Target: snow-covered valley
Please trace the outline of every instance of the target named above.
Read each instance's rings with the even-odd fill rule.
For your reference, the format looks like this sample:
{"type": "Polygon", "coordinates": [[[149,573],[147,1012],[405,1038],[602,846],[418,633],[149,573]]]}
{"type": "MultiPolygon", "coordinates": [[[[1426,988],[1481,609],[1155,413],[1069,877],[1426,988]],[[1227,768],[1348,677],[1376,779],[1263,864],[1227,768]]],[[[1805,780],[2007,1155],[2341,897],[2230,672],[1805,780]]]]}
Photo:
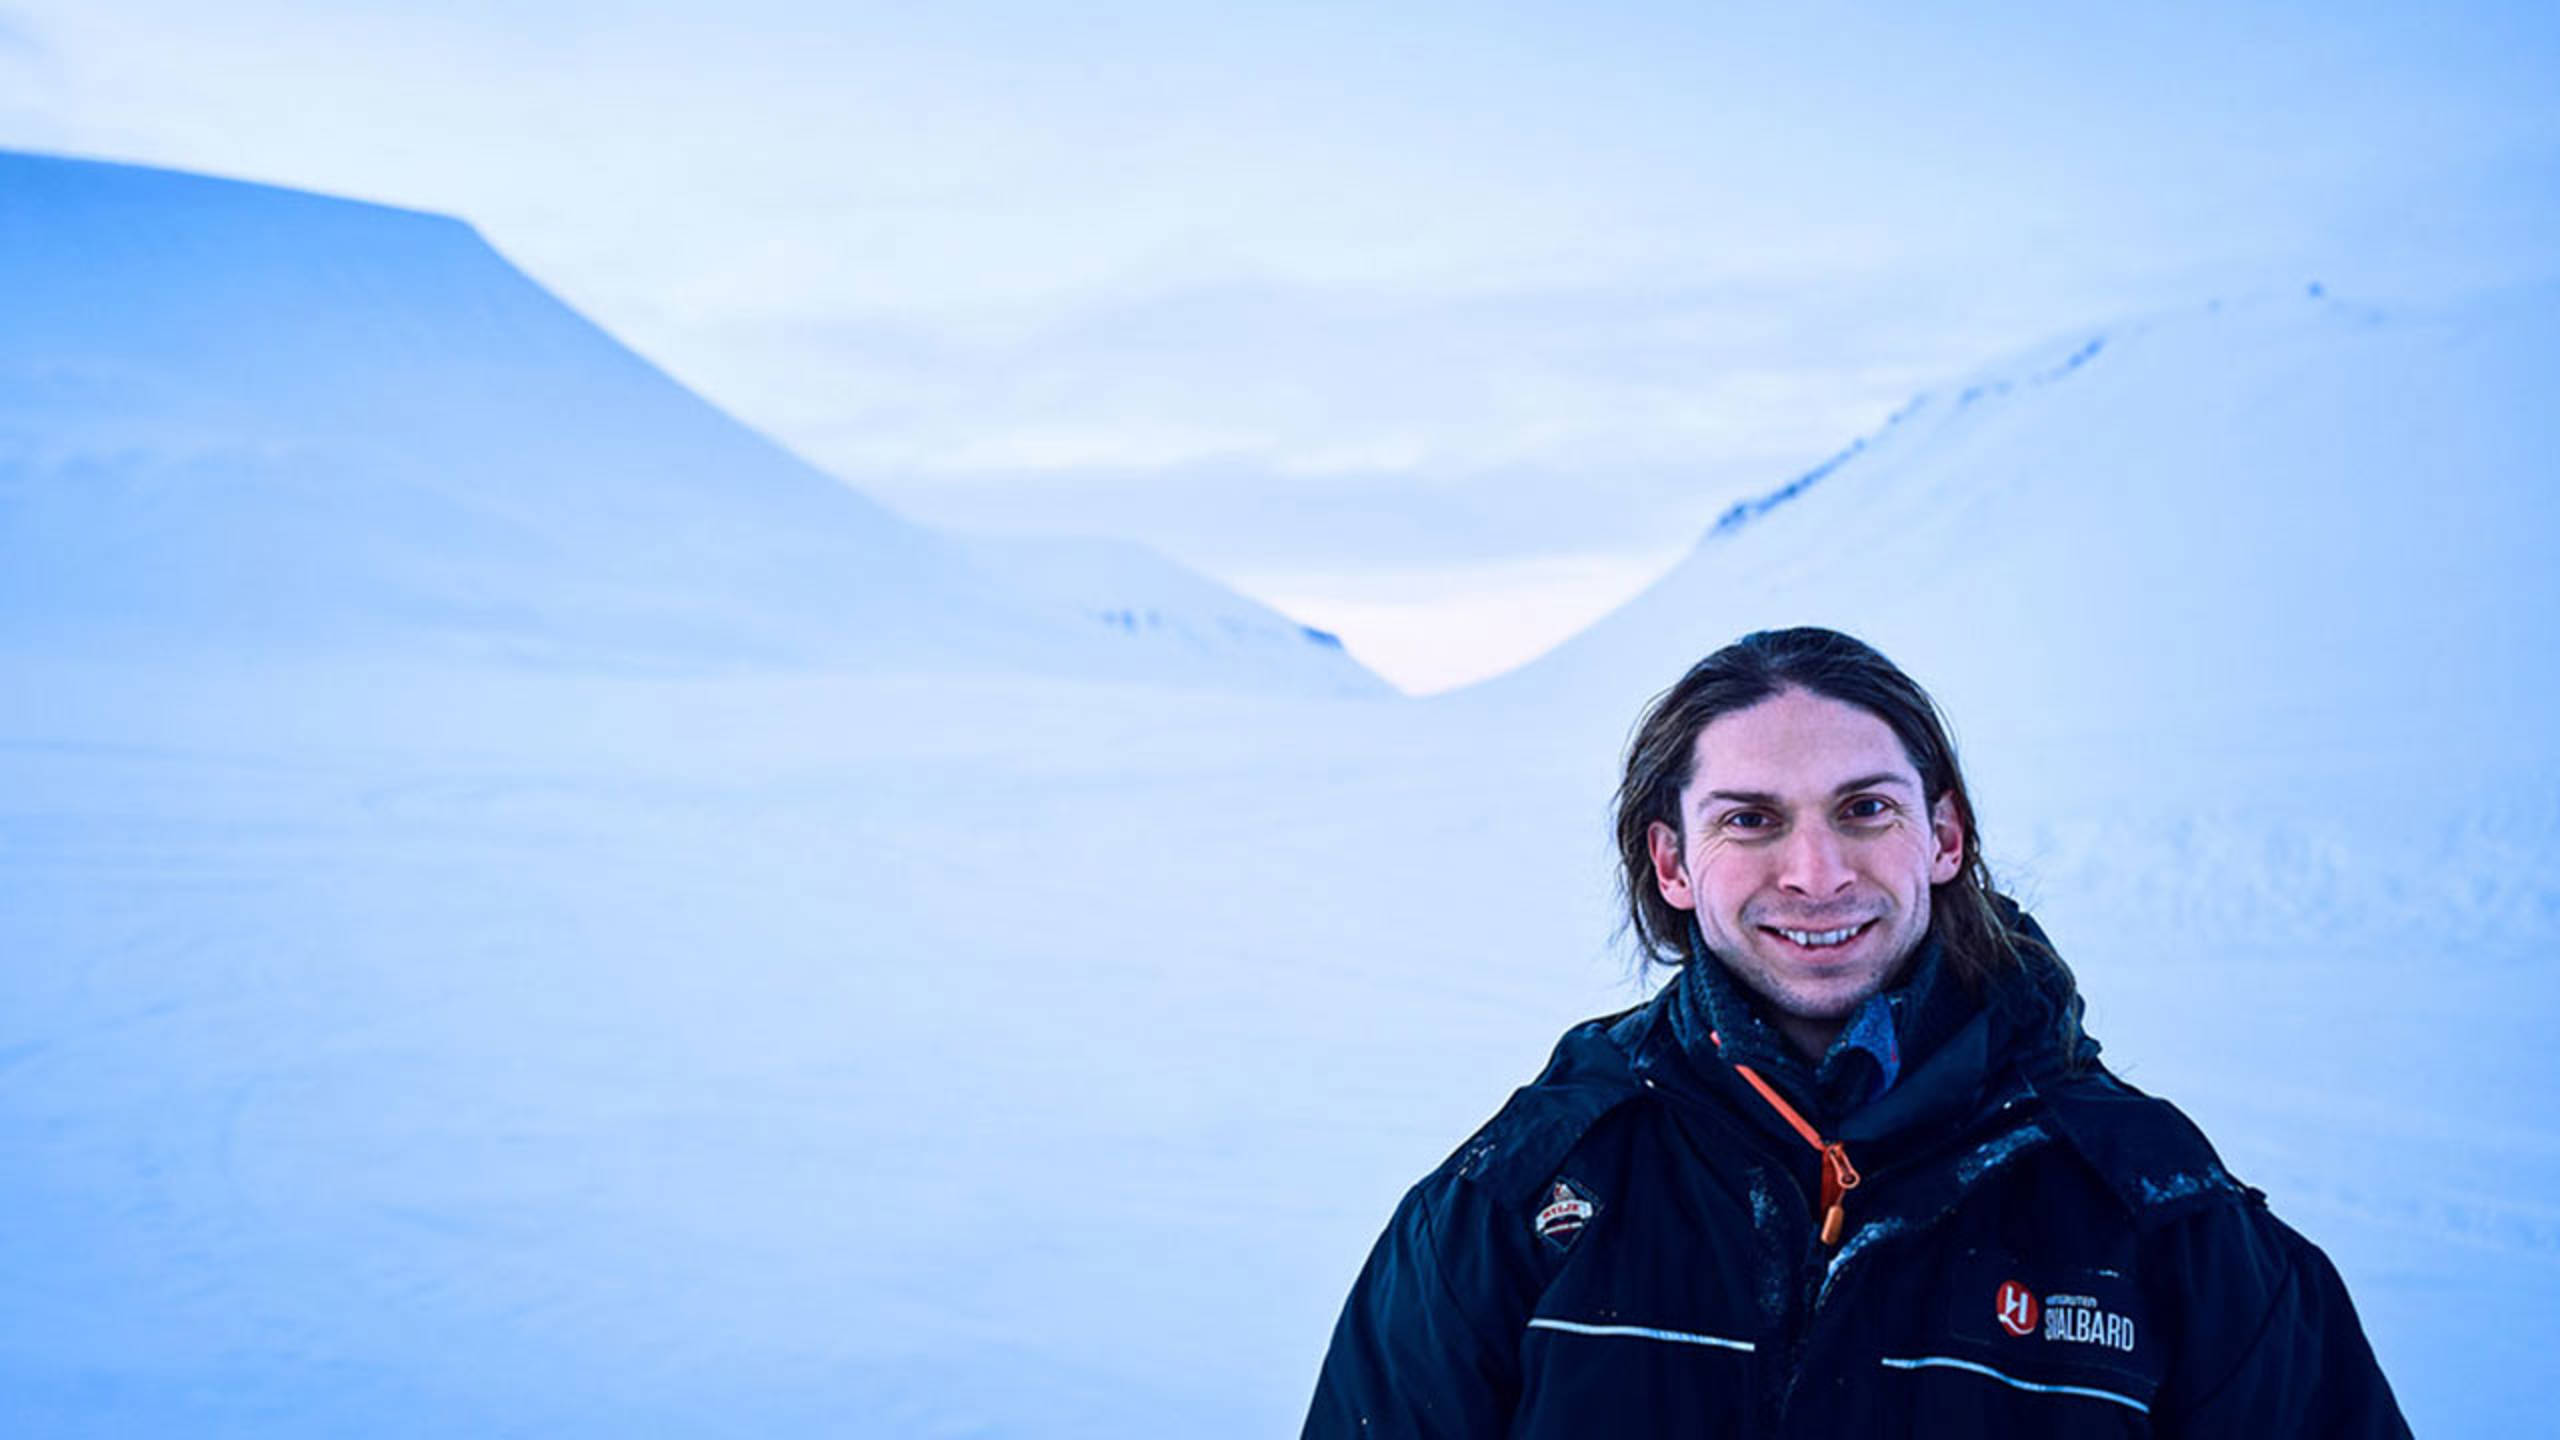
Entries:
{"type": "MultiPolygon", "coordinates": [[[[1403,701],[1268,610],[1113,549],[1008,554],[910,528],[773,451],[756,500],[711,504],[671,439],[636,511],[613,503],[626,443],[541,406],[545,451],[604,501],[593,525],[549,470],[482,469],[534,420],[463,436],[464,402],[414,425],[319,424],[199,345],[74,351],[84,311],[0,301],[0,1135],[0,1429],[43,1435],[1255,1435],[1294,1431],[1336,1305],[1395,1197],[1535,1071],[1559,1030],[1644,993],[1612,930],[1606,805],[1625,726],[1690,658],[1760,625],[1830,622],[1869,636],[1940,694],[1967,750],[1995,867],[2074,961],[2111,1065],[2196,1115],[2236,1171],[2335,1257],[2420,1433],[2527,1431],[2560,1404],[2560,1138],[2547,1027],[2560,1012],[2560,499],[2551,483],[2560,306],[2540,291],[2419,314],[2286,294],[2072,336],[1927,396],[1838,464],[1716,532],[1654,590],[1536,665],[1444,700],[1403,701]],[[170,468],[177,417],[225,436],[223,469],[170,468]],[[216,472],[256,499],[253,535],[214,492],[168,490],[216,472]],[[419,528],[429,493],[498,527],[419,528]],[[700,621],[684,647],[657,644],[656,606],[700,621]],[[809,541],[780,580],[759,558],[783,536],[809,541]],[[613,558],[672,524],[675,552],[613,558]]],[[[60,264],[62,214],[0,207],[0,274],[60,264]]],[[[651,371],[607,411],[628,435],[690,398],[651,371]]],[[[530,387],[590,386],[601,350],[566,341],[530,387]]],[[[690,441],[741,466],[726,419],[702,406],[690,441]]],[[[146,308],[115,334],[171,334],[146,308]]]]}

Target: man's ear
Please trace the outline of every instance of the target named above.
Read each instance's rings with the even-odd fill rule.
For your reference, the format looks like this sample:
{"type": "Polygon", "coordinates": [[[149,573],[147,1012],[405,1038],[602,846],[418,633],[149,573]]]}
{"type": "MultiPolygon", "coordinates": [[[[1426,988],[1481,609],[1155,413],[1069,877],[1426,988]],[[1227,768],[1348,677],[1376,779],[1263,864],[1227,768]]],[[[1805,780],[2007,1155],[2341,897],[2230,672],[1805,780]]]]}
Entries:
{"type": "Polygon", "coordinates": [[[1647,834],[1657,888],[1665,901],[1677,909],[1695,910],[1695,898],[1683,865],[1681,838],[1678,831],[1667,822],[1655,821],[1648,825],[1647,834]]]}
{"type": "Polygon", "coordinates": [[[1946,884],[1957,876],[1963,864],[1964,831],[1954,792],[1950,791],[1939,797],[1931,809],[1931,828],[1934,845],[1930,873],[1930,885],[1946,884]]]}

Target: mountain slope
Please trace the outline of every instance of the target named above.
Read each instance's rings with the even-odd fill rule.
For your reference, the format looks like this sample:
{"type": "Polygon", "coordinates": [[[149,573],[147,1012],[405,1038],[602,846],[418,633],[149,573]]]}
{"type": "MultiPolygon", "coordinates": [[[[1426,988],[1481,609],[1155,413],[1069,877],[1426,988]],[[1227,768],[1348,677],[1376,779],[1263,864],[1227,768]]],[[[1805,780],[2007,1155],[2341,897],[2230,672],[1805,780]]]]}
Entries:
{"type": "MultiPolygon", "coordinates": [[[[662,663],[811,660],[835,664],[1022,667],[1312,690],[1383,690],[1341,652],[1267,610],[1225,596],[1221,649],[1157,644],[1110,622],[1112,608],[1041,588],[1035,566],[990,570],[970,548],[898,518],[710,407],[552,297],[455,220],[206,177],[28,155],[0,154],[0,638],[23,647],[403,648],[662,663]]],[[[1132,568],[1132,594],[1155,588],[1161,560],[1132,568]]]]}
{"type": "Polygon", "coordinates": [[[1517,701],[1602,688],[1660,687],[1696,656],[1749,629],[1792,623],[1832,623],[1868,636],[1956,702],[2034,697],[2026,719],[1976,721],[2019,733],[2209,726],[2217,714],[2276,715],[2350,734],[2371,715],[2463,734],[2552,714],[2550,619],[2560,606],[2560,505],[2547,478],[2560,447],[2560,415],[2545,399],[2560,362],[2560,292],[2538,289],[2433,312],[2389,313],[2315,294],[2212,307],[2075,335],[1922,397],[1824,466],[1728,511],[1684,562],[1630,604],[1482,694],[1517,701]]]}

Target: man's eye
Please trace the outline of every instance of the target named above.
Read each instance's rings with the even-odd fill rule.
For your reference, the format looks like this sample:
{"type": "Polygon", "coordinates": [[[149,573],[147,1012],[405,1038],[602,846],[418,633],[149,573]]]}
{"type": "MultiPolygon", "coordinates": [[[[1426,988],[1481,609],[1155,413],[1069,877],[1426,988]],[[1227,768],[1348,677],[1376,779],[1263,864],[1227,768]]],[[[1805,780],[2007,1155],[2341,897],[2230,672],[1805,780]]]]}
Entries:
{"type": "Polygon", "coordinates": [[[1768,828],[1775,823],[1773,818],[1761,812],[1746,812],[1734,812],[1725,818],[1725,823],[1728,828],[1744,830],[1759,830],[1768,828]]]}
{"type": "Polygon", "coordinates": [[[1892,803],[1881,797],[1865,796],[1850,801],[1844,809],[1844,815],[1852,819],[1878,819],[1888,815],[1892,809],[1892,803]]]}

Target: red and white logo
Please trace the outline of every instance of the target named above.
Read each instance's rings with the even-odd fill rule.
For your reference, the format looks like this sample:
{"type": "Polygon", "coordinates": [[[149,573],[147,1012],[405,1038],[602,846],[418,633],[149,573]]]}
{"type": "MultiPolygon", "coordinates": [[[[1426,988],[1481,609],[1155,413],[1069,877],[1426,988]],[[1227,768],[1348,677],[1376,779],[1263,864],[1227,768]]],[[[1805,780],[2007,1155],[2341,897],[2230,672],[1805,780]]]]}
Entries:
{"type": "Polygon", "coordinates": [[[2025,1337],[2034,1333],[2038,1320],[2039,1304],[2036,1296],[2023,1285],[2013,1280],[2003,1283],[1997,1295],[1996,1306],[1997,1318],[2002,1327],[2014,1336],[2025,1337]]]}
{"type": "Polygon", "coordinates": [[[1536,1217],[1535,1230],[1540,1237],[1561,1248],[1570,1244],[1596,1211],[1596,1203],[1569,1181],[1560,1178],[1552,1184],[1547,1201],[1536,1217]]]}

